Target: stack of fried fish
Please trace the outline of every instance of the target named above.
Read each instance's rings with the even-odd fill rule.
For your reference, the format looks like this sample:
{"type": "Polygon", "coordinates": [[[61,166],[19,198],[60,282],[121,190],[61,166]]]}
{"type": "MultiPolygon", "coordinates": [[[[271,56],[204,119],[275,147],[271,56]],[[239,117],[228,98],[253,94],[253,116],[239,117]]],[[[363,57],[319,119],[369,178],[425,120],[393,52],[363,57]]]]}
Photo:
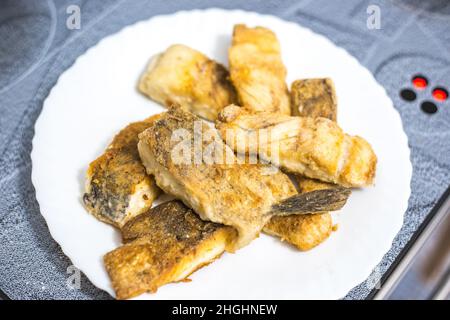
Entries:
{"type": "Polygon", "coordinates": [[[334,228],[330,212],[342,208],[350,194],[351,189],[371,185],[374,179],[377,159],[369,143],[361,137],[348,135],[337,125],[337,100],[332,79],[306,79],[294,81],[289,92],[285,81],[286,69],[281,59],[280,45],[275,34],[267,28],[235,25],[229,53],[229,71],[222,65],[191,48],[178,44],[153,57],[139,82],[139,91],[151,99],[168,107],[168,111],[129,125],[116,135],[104,153],[89,165],[84,200],[87,210],[101,221],[111,224],[121,231],[124,244],[103,257],[118,299],[125,299],[147,292],[154,292],[164,284],[186,280],[191,273],[215,260],[224,252],[233,252],[247,245],[262,232],[277,237],[303,251],[312,249],[329,237],[334,228]],[[170,194],[175,199],[152,207],[153,202],[163,193],[170,194]],[[184,154],[181,162],[176,151],[180,146],[180,133],[184,154]]]}

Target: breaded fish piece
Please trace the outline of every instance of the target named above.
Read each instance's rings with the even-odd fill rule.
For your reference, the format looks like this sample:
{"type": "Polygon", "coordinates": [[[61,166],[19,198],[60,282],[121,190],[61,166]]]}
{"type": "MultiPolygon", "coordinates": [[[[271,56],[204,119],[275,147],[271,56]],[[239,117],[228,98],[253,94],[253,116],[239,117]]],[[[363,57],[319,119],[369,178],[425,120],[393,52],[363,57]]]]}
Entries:
{"type": "MultiPolygon", "coordinates": [[[[303,215],[275,216],[265,225],[263,231],[268,234],[279,237],[284,241],[286,241],[303,251],[309,250],[321,243],[330,236],[333,230],[333,225],[331,215],[327,212],[323,213],[303,215]]],[[[303,177],[296,177],[302,192],[308,192],[316,190],[321,190],[333,188],[336,186],[335,185],[303,177]]]]}
{"type": "Polygon", "coordinates": [[[216,120],[218,112],[224,107],[232,103],[236,102],[237,98],[234,88],[229,80],[229,74],[225,67],[215,61],[210,59],[200,52],[182,44],[177,44],[171,46],[164,52],[154,57],[149,64],[148,68],[141,78],[138,87],[141,92],[162,105],[169,106],[173,105],[181,107],[199,116],[212,121],[216,120]]]}
{"type": "Polygon", "coordinates": [[[202,220],[194,212],[179,201],[170,201],[159,205],[149,210],[130,221],[122,229],[122,236],[126,244],[105,255],[104,260],[106,268],[111,280],[118,299],[127,299],[146,292],[156,292],[159,287],[165,284],[184,280],[195,271],[212,262],[224,252],[226,245],[237,234],[233,228],[202,220]]]}
{"type": "Polygon", "coordinates": [[[152,203],[160,195],[160,190],[157,186],[154,179],[146,174],[145,168],[142,164],[137,150],[138,134],[151,126],[158,117],[158,114],[143,121],[132,123],[118,133],[103,154],[90,164],[87,171],[85,189],[83,200],[86,209],[99,220],[120,228],[130,219],[151,207],[152,203]]]}
{"type": "Polygon", "coordinates": [[[257,112],[263,111],[270,112],[278,112],[287,115],[291,114],[290,104],[288,90],[285,82],[286,74],[286,69],[281,59],[280,45],[276,36],[271,30],[261,27],[250,28],[242,24],[234,25],[232,45],[229,51],[229,61],[231,80],[237,91],[240,104],[252,111],[257,112]]]}
{"type": "Polygon", "coordinates": [[[371,185],[375,175],[377,158],[372,148],[368,142],[359,136],[351,136],[347,134],[334,122],[326,118],[294,117],[268,112],[254,114],[241,107],[232,105],[223,109],[216,124],[223,139],[227,141],[249,141],[246,145],[233,142],[233,147],[238,152],[243,153],[259,151],[259,156],[268,161],[275,162],[284,169],[295,174],[300,174],[312,178],[341,185],[347,187],[361,187],[371,185]],[[263,136],[267,139],[254,139],[255,136],[263,136]]]}
{"type": "Polygon", "coordinates": [[[238,232],[238,237],[226,250],[233,251],[246,245],[258,236],[263,227],[273,215],[298,214],[309,212],[327,211],[331,207],[336,209],[342,207],[347,192],[342,192],[343,197],[332,199],[328,193],[315,192],[314,194],[296,195],[296,189],[289,177],[280,171],[268,175],[268,165],[239,164],[233,152],[221,139],[216,131],[191,113],[176,108],[172,108],[152,126],[139,135],[140,139],[138,149],[147,173],[153,175],[159,187],[166,192],[181,200],[199,214],[202,219],[234,227],[238,232]],[[185,136],[180,140],[180,134],[185,136]],[[181,150],[185,155],[180,155],[181,150]]]}
{"type": "Polygon", "coordinates": [[[291,86],[291,99],[292,115],[299,116],[316,118],[321,117],[327,118],[335,122],[337,121],[337,98],[333,81],[329,78],[320,78],[318,79],[306,79],[294,81],[291,86]]]}

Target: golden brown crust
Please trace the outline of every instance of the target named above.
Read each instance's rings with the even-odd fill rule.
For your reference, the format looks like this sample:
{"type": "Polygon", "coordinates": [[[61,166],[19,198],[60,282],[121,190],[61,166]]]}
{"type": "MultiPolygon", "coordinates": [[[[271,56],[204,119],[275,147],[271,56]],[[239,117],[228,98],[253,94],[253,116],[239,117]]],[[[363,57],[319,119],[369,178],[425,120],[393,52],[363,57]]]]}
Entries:
{"type": "Polygon", "coordinates": [[[136,217],[132,220],[125,224],[121,231],[123,242],[127,243],[143,237],[151,241],[153,245],[161,250],[165,250],[169,247],[181,245],[186,249],[190,248],[194,249],[198,244],[216,231],[225,228],[235,231],[232,228],[208,221],[201,220],[197,214],[191,209],[185,206],[181,201],[173,200],[157,206],[136,217]]]}
{"type": "Polygon", "coordinates": [[[143,121],[132,123],[118,133],[113,140],[104,153],[90,164],[87,173],[86,192],[83,197],[83,201],[88,211],[100,220],[120,228],[127,220],[136,215],[142,210],[149,208],[160,193],[160,191],[153,178],[147,175],[145,169],[142,164],[137,150],[138,134],[152,125],[158,116],[154,116],[143,121]],[[138,208],[133,207],[135,203],[139,203],[138,208]]]}
{"type": "Polygon", "coordinates": [[[337,124],[327,118],[291,117],[274,113],[262,112],[254,115],[243,108],[235,106],[227,106],[219,115],[216,125],[222,137],[228,142],[231,138],[238,141],[246,138],[250,141],[244,146],[237,144],[233,146],[238,152],[251,153],[257,149],[265,160],[275,162],[289,172],[328,182],[335,183],[347,187],[359,187],[371,185],[374,179],[376,163],[376,156],[370,144],[360,137],[347,135],[337,124]],[[264,133],[268,139],[259,142],[251,137],[260,136],[264,133]],[[271,155],[272,150],[276,151],[276,155],[271,155]],[[244,147],[240,151],[239,147],[244,147]]]}
{"type": "Polygon", "coordinates": [[[286,69],[281,60],[280,46],[277,37],[271,30],[261,27],[249,28],[243,24],[239,24],[234,26],[232,45],[229,51],[229,56],[230,74],[232,82],[238,93],[240,104],[255,112],[263,111],[276,112],[289,115],[291,112],[288,91],[285,81],[286,73],[286,69]]]}
{"type": "MultiPolygon", "coordinates": [[[[294,215],[282,217],[273,217],[264,228],[264,232],[271,235],[276,236],[282,239],[282,241],[286,241],[293,245],[298,249],[302,251],[310,250],[324,241],[330,236],[333,230],[333,227],[331,215],[327,212],[320,214],[298,215],[294,215]]],[[[318,190],[328,189],[336,187],[335,185],[320,181],[299,176],[295,176],[302,193],[318,190]]]]}
{"type": "Polygon", "coordinates": [[[291,100],[292,114],[296,116],[312,117],[315,118],[320,117],[327,118],[335,122],[337,121],[337,100],[333,81],[329,78],[319,79],[307,79],[294,81],[291,86],[291,100]]]}
{"type": "Polygon", "coordinates": [[[310,250],[328,238],[332,231],[332,220],[329,213],[325,213],[321,214],[299,215],[294,215],[283,217],[273,217],[265,227],[263,232],[279,237],[282,241],[286,241],[293,245],[298,249],[302,251],[310,250]]]}
{"type": "Polygon", "coordinates": [[[237,101],[236,93],[229,79],[229,74],[225,67],[201,53],[184,45],[172,45],[164,52],[153,59],[144,75],[140,78],[139,90],[152,99],[168,107],[173,105],[184,108],[189,111],[199,116],[212,121],[216,119],[218,112],[224,107],[237,101]]]}
{"type": "Polygon", "coordinates": [[[198,269],[210,263],[222,254],[230,237],[235,237],[235,230],[229,227],[201,220],[193,211],[178,201],[169,201],[149,210],[126,224],[122,230],[122,234],[126,244],[105,255],[104,261],[118,299],[127,299],[146,292],[155,292],[161,286],[168,283],[182,281],[198,269]]]}
{"type": "Polygon", "coordinates": [[[178,109],[170,109],[153,126],[142,133],[138,147],[141,157],[148,173],[154,175],[158,185],[166,192],[180,199],[195,210],[203,219],[235,227],[239,233],[239,238],[230,246],[229,250],[233,251],[247,244],[257,236],[264,225],[270,217],[266,214],[271,210],[272,204],[297,193],[294,186],[288,176],[278,170],[275,174],[268,175],[267,169],[271,166],[249,164],[243,165],[236,164],[237,160],[232,151],[222,141],[215,130],[200,122],[199,128],[203,128],[202,150],[219,150],[219,154],[230,156],[234,164],[226,164],[213,161],[206,163],[208,158],[202,157],[200,162],[195,163],[194,133],[195,121],[200,120],[193,115],[178,109]],[[180,141],[171,139],[174,131],[189,133],[190,137],[183,142],[189,146],[190,161],[186,163],[178,163],[174,160],[172,151],[180,145],[180,141]]]}

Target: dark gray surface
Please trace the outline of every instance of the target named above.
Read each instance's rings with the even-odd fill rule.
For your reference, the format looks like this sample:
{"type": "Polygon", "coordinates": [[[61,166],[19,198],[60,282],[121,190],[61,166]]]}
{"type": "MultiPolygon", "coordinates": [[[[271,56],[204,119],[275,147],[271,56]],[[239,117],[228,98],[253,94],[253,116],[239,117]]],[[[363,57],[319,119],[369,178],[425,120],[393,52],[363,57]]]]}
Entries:
{"type": "Polygon", "coordinates": [[[367,281],[352,290],[346,299],[363,299],[392,262],[449,184],[450,178],[450,106],[448,102],[439,105],[439,112],[431,116],[420,112],[419,102],[430,97],[430,91],[420,93],[416,102],[408,104],[399,98],[398,91],[409,84],[410,77],[417,72],[425,73],[434,84],[450,85],[449,53],[450,49],[450,4],[446,1],[377,1],[373,0],[353,1],[310,0],[296,1],[206,1],[202,0],[180,1],[46,1],[0,0],[0,282],[0,288],[13,299],[108,299],[108,295],[97,289],[83,276],[80,290],[71,289],[67,284],[70,262],[52,238],[39,211],[30,177],[31,173],[30,151],[34,124],[40,112],[43,102],[60,74],[72,64],[75,59],[105,36],[116,32],[125,26],[152,16],[187,9],[212,7],[237,8],[276,15],[296,22],[328,37],[338,45],[345,48],[373,72],[378,81],[386,88],[402,118],[412,152],[413,173],[412,192],[403,228],[395,239],[392,247],[367,281]],[[366,7],[371,4],[378,4],[381,9],[381,30],[369,30],[366,26],[366,7]],[[66,29],[66,7],[74,3],[81,7],[81,30],[66,29]]]}

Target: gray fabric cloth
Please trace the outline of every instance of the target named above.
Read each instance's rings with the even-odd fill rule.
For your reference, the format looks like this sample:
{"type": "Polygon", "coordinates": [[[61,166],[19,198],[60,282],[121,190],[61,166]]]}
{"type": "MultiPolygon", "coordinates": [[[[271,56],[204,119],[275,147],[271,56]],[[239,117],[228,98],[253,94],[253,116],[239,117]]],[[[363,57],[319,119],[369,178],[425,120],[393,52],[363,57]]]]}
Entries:
{"type": "Polygon", "coordinates": [[[426,74],[433,83],[448,86],[450,82],[448,56],[449,49],[450,5],[445,1],[378,1],[372,0],[350,1],[301,0],[276,1],[210,1],[202,0],[180,1],[87,1],[73,0],[51,1],[2,0],[0,6],[0,289],[13,299],[110,299],[109,295],[94,287],[83,275],[80,289],[72,289],[69,282],[71,263],[51,237],[45,222],[40,214],[30,177],[31,171],[30,153],[35,123],[47,95],[61,73],[72,65],[75,59],[102,38],[119,30],[125,26],[155,15],[196,8],[219,7],[228,9],[237,8],[275,15],[297,22],[329,37],[333,42],[345,48],[371,70],[390,95],[402,117],[412,152],[411,160],[413,164],[412,192],[403,228],[394,241],[392,247],[368,279],[348,293],[346,299],[364,299],[393,261],[448,186],[450,179],[450,107],[448,102],[439,104],[439,112],[431,116],[420,111],[420,100],[431,99],[429,91],[420,93],[416,102],[408,103],[399,98],[399,90],[410,85],[410,75],[419,72],[426,74]],[[74,4],[81,8],[81,30],[70,30],[66,27],[67,7],[74,4]],[[368,6],[374,4],[381,8],[381,30],[369,30],[366,25],[368,6]]]}

